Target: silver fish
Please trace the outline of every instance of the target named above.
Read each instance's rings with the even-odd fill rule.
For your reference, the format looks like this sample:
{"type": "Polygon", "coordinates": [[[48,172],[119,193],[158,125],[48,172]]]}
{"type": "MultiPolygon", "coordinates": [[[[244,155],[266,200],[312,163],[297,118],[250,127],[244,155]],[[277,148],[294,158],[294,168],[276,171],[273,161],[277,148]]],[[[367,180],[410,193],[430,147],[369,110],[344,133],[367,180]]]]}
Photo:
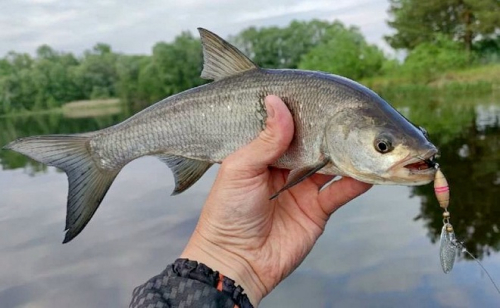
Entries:
{"type": "Polygon", "coordinates": [[[417,185],[429,183],[434,177],[435,169],[430,167],[437,149],[427,138],[425,132],[412,124],[373,91],[347,78],[320,72],[297,70],[277,70],[260,68],[236,48],[208,30],[199,28],[204,56],[204,66],[201,76],[214,82],[168,97],[114,126],[93,132],[73,135],[45,135],[18,139],[4,147],[23,154],[47,165],[58,167],[67,173],[69,184],[64,244],[79,234],[94,214],[119,171],[132,160],[147,155],[154,155],[167,164],[173,172],[176,184],[173,194],[181,193],[197,181],[212,164],[221,162],[230,154],[255,138],[265,128],[266,114],[264,98],[271,94],[281,97],[292,113],[295,125],[295,134],[290,149],[272,166],[292,170],[285,187],[277,193],[289,188],[316,172],[351,177],[367,183],[417,185]]]}

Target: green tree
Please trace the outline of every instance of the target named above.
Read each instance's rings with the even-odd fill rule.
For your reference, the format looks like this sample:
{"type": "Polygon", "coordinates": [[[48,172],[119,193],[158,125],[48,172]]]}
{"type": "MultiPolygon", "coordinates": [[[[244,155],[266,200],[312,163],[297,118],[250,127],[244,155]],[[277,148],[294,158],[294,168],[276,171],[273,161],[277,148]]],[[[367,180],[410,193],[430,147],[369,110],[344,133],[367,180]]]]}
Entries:
{"type": "Polygon", "coordinates": [[[109,45],[101,43],[97,43],[90,52],[88,49],[85,53],[80,65],[71,71],[72,77],[78,88],[81,92],[81,96],[85,98],[91,98],[93,93],[98,96],[105,94],[105,96],[109,96],[113,97],[117,96],[116,86],[118,81],[118,75],[116,65],[118,55],[114,53],[109,45]]]}
{"type": "Polygon", "coordinates": [[[9,52],[0,64],[0,105],[2,108],[2,114],[14,109],[28,109],[33,103],[32,99],[36,93],[30,71],[34,62],[33,58],[28,54],[23,53],[9,52]]]}
{"type": "Polygon", "coordinates": [[[57,59],[58,57],[58,53],[48,45],[44,44],[37,48],[36,53],[38,59],[44,59],[53,61],[57,59]]]}
{"type": "Polygon", "coordinates": [[[354,28],[342,29],[336,31],[327,42],[321,43],[309,51],[302,59],[298,67],[304,69],[317,70],[329,72],[344,76],[353,79],[357,79],[374,76],[381,71],[385,58],[381,50],[374,45],[368,44],[358,29],[354,28]]]}
{"type": "Polygon", "coordinates": [[[62,103],[81,98],[81,93],[78,89],[71,75],[71,70],[79,65],[78,60],[70,53],[59,53],[54,50],[48,45],[42,45],[37,50],[37,57],[30,71],[30,75],[35,86],[36,95],[32,97],[34,105],[30,109],[52,108],[61,106],[62,103]]]}
{"type": "Polygon", "coordinates": [[[486,37],[476,41],[473,46],[473,49],[478,56],[480,63],[487,63],[500,62],[500,35],[495,38],[486,37]]]}
{"type": "Polygon", "coordinates": [[[118,80],[117,84],[116,89],[120,98],[124,101],[131,102],[138,102],[142,103],[141,98],[139,91],[139,79],[140,73],[144,66],[150,63],[150,56],[138,56],[120,55],[117,60],[116,64],[116,68],[118,76],[118,80]]]}
{"type": "Polygon", "coordinates": [[[402,66],[401,69],[415,81],[419,81],[423,79],[428,82],[433,80],[435,77],[443,72],[453,69],[458,69],[467,66],[469,59],[468,55],[463,52],[459,43],[451,40],[444,36],[438,36],[435,42],[432,43],[428,42],[422,43],[417,46],[409,53],[402,66]]]}
{"type": "Polygon", "coordinates": [[[449,38],[455,40],[460,41],[467,51],[471,50],[474,39],[479,36],[497,35],[500,28],[500,1],[496,0],[390,0],[390,6],[389,13],[392,19],[387,23],[396,30],[395,34],[385,37],[387,41],[393,48],[400,49],[407,49],[411,50],[421,43],[426,42],[434,42],[436,34],[443,34],[449,38]]]}
{"type": "Polygon", "coordinates": [[[27,54],[9,52],[5,58],[0,60],[0,113],[5,113],[16,110],[30,110],[49,109],[59,107],[66,102],[83,99],[117,96],[116,85],[118,77],[116,71],[116,61],[117,55],[112,52],[110,45],[98,44],[91,51],[87,51],[81,60],[77,59],[73,54],[58,52],[47,45],[42,45],[37,49],[35,59],[27,54]]]}
{"type": "Polygon", "coordinates": [[[142,67],[139,76],[138,88],[141,99],[152,103],[165,97],[196,86],[203,84],[205,81],[199,77],[203,66],[203,62],[201,45],[199,39],[194,38],[190,32],[184,32],[175,38],[174,42],[170,43],[161,42],[156,44],[153,49],[153,54],[149,62],[142,67]]]}
{"type": "Polygon", "coordinates": [[[327,42],[336,32],[345,30],[345,26],[338,21],[331,22],[316,20],[305,22],[293,21],[286,27],[282,28],[276,27],[269,27],[259,28],[251,27],[229,39],[258,64],[263,67],[274,68],[288,68],[293,69],[298,68],[302,56],[321,43],[327,42]]]}

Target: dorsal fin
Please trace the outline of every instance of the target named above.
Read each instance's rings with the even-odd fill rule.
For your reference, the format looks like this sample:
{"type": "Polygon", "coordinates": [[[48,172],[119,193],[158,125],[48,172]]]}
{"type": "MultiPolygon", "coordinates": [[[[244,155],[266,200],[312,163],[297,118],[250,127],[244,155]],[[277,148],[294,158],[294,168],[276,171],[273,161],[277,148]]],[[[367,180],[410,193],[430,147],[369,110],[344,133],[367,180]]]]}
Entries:
{"type": "Polygon", "coordinates": [[[219,80],[245,71],[258,68],[259,67],[234,46],[224,40],[215,34],[203,28],[198,28],[200,35],[203,48],[204,64],[203,70],[201,74],[201,78],[208,79],[219,80]]]}

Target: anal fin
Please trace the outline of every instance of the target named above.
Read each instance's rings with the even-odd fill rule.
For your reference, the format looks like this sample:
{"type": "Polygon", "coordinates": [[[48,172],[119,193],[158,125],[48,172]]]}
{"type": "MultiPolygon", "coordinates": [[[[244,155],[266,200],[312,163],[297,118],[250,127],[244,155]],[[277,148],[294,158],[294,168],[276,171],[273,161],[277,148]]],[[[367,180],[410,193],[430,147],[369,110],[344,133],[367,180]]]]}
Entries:
{"type": "Polygon", "coordinates": [[[183,157],[174,155],[166,154],[156,155],[160,160],[167,164],[172,171],[174,175],[175,181],[175,188],[171,195],[176,195],[181,193],[186,190],[190,187],[201,178],[206,171],[212,166],[212,163],[207,162],[183,157]]]}
{"type": "Polygon", "coordinates": [[[291,171],[284,186],[274,194],[270,198],[270,200],[274,199],[282,192],[296,185],[312,175],[324,167],[329,163],[330,159],[325,159],[314,165],[294,169],[291,171]]]}

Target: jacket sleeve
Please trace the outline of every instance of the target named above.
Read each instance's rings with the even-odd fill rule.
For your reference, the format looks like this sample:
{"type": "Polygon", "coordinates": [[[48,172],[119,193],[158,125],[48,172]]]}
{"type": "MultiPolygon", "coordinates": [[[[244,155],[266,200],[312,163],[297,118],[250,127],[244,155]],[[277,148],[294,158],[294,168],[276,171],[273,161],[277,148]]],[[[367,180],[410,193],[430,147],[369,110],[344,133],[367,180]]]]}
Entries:
{"type": "Polygon", "coordinates": [[[174,308],[181,307],[185,308],[192,307],[215,308],[253,308],[247,297],[240,286],[236,287],[233,280],[222,275],[203,264],[185,259],[178,259],[172,264],[168,265],[166,269],[158,275],[153,277],[143,284],[134,289],[132,298],[129,308],[164,308],[169,307],[174,308]]]}

